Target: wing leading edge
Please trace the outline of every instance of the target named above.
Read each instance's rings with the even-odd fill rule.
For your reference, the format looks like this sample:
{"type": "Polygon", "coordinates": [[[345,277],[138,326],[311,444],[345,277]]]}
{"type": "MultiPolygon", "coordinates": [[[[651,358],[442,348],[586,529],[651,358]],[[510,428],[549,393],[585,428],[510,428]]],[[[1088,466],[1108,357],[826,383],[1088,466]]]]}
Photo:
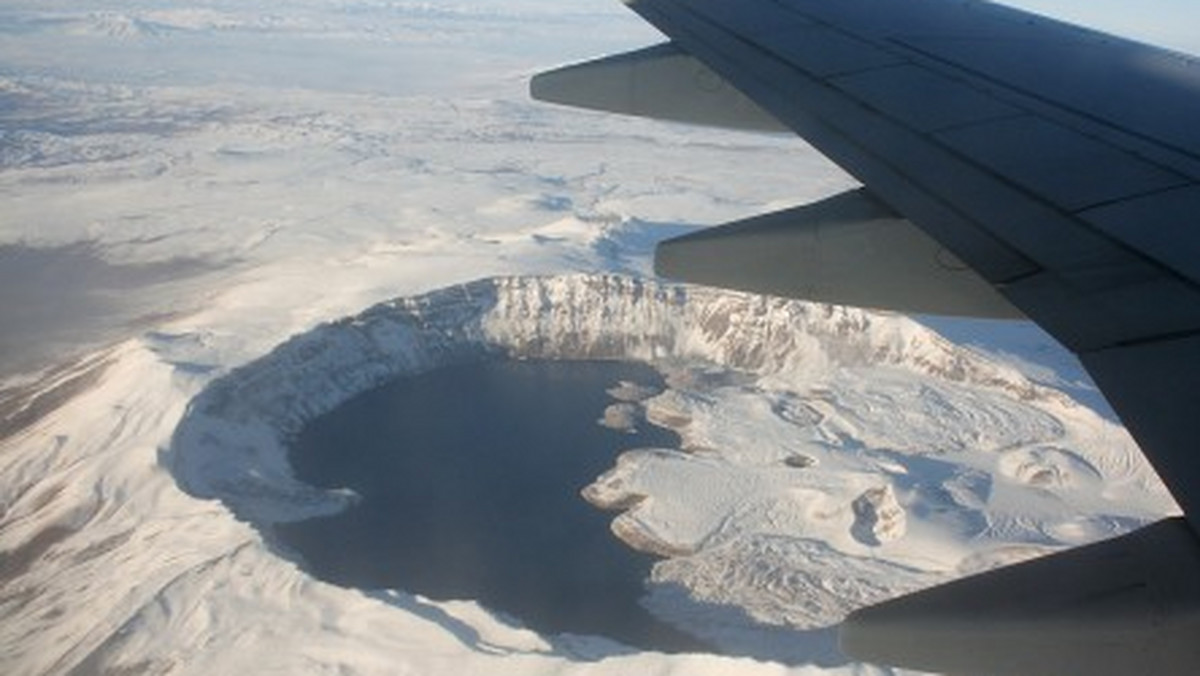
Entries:
{"type": "MultiPolygon", "coordinates": [[[[1200,402],[1192,393],[1200,383],[1200,217],[1200,62],[1194,59],[977,0],[623,0],[670,38],[670,53],[693,60],[860,180],[880,212],[842,221],[838,230],[804,212],[768,215],[660,247],[659,267],[690,280],[810,298],[912,310],[914,300],[957,297],[933,302],[935,311],[996,316],[999,308],[1017,308],[1078,355],[1186,513],[1189,528],[1163,527],[1174,545],[1150,538],[1151,546],[1175,553],[1192,580],[1200,579],[1200,470],[1194,433],[1200,402]],[[814,227],[879,241],[901,231],[877,226],[881,221],[915,226],[905,256],[942,250],[974,271],[971,275],[938,277],[918,263],[899,276],[846,293],[843,280],[812,277],[812,267],[804,264],[814,227]],[[792,257],[757,266],[771,236],[789,242],[792,257]]],[[[1104,644],[1126,655],[1150,650],[1177,671],[1193,668],[1200,656],[1178,640],[1165,646],[1146,627],[1188,627],[1164,635],[1188,637],[1200,607],[1195,585],[1176,585],[1173,592],[1152,581],[1158,563],[1141,562],[1097,586],[1095,578],[1062,595],[1057,609],[1034,604],[1033,615],[1047,618],[1058,612],[1064,622],[1013,621],[1012,608],[989,610],[974,601],[997,582],[967,580],[931,600],[866,609],[851,616],[842,635],[856,656],[932,669],[967,669],[976,673],[1036,673],[1035,659],[1018,670],[995,661],[998,652],[1027,650],[1046,655],[1045,628],[1083,627],[1058,645],[1058,668],[1104,644]],[[1096,623],[1075,612],[1100,589],[1116,593],[1137,585],[1154,591],[1096,623]],[[912,653],[917,638],[943,647],[912,653]]],[[[1116,545],[1079,554],[1072,565],[1130,556],[1134,548],[1116,545]]],[[[1037,592],[1016,573],[999,583],[1010,596],[1037,592]]],[[[653,116],[667,104],[608,106],[608,110],[653,116]]],[[[837,258],[855,247],[822,244],[837,258]]]]}

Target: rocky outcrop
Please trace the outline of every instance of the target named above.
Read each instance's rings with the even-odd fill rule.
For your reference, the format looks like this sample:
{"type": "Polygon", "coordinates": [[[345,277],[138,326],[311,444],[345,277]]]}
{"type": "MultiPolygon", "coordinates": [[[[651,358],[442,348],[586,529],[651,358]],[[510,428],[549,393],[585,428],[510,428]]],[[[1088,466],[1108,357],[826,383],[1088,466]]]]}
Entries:
{"type": "Polygon", "coordinates": [[[869,489],[853,501],[852,507],[855,518],[852,528],[852,534],[858,541],[871,546],[878,546],[902,538],[906,531],[906,513],[898,502],[895,493],[890,483],[880,487],[869,489]]]}

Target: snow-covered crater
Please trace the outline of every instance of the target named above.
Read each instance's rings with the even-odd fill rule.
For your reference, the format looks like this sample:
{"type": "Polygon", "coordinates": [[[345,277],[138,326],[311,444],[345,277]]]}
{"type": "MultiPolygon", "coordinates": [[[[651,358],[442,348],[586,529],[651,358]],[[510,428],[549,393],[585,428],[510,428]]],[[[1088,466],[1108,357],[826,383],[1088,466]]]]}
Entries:
{"type": "Polygon", "coordinates": [[[1062,398],[1057,392],[1040,388],[1010,369],[985,363],[904,317],[607,275],[558,277],[518,277],[487,279],[379,304],[358,315],[321,326],[282,344],[268,355],[215,382],[193,402],[165,458],[180,484],[193,495],[219,498],[249,520],[295,520],[341,507],[346,496],[318,494],[292,480],[283,443],[308,421],[356,395],[393,379],[467,361],[502,357],[522,359],[620,359],[662,364],[708,364],[816,388],[827,382],[832,369],[890,365],[918,376],[997,388],[1019,399],[1062,398]]]}
{"type": "Polygon", "coordinates": [[[1171,510],[1170,500],[1124,430],[1056,390],[1035,384],[1010,367],[988,361],[902,316],[607,275],[492,278],[387,302],[291,339],[265,356],[215,381],[193,401],[161,459],[184,490],[196,497],[219,499],[241,518],[261,526],[337,512],[355,501],[350,491],[320,489],[298,482],[288,464],[287,443],[309,421],[361,393],[390,381],[451,365],[490,359],[629,360],[650,363],[667,376],[668,389],[649,398],[614,389],[612,411],[596,411],[608,424],[637,417],[679,432],[681,449],[613,448],[613,466],[582,492],[597,508],[614,510],[613,533],[629,545],[658,555],[644,603],[655,614],[733,654],[788,661],[839,663],[830,628],[853,608],[972,571],[1127,530],[1171,510]],[[793,632],[788,640],[771,639],[772,631],[793,632]]]}

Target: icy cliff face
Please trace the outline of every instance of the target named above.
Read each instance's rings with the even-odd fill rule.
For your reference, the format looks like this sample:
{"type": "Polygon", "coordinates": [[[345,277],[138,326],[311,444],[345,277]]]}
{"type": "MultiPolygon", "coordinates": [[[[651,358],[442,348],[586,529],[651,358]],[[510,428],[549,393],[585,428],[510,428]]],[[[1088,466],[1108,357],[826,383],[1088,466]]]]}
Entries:
{"type": "Polygon", "coordinates": [[[1014,371],[982,361],[904,317],[854,309],[776,299],[608,275],[560,277],[518,277],[489,279],[385,303],[287,341],[262,359],[235,371],[197,397],[166,458],[181,485],[196,496],[221,498],[239,514],[252,520],[293,520],[342,508],[349,496],[320,493],[291,479],[283,442],[310,420],[357,394],[395,378],[458,363],[495,357],[563,359],[626,359],[661,363],[699,361],[751,373],[820,385],[834,369],[883,364],[938,379],[997,388],[1027,399],[1063,399],[1057,392],[1035,386],[1014,371]]]}
{"type": "Polygon", "coordinates": [[[821,375],[831,368],[889,364],[938,378],[1002,388],[1025,397],[1057,396],[1052,391],[1038,388],[1012,370],[985,362],[905,317],[852,308],[818,304],[612,276],[577,276],[553,279],[512,278],[487,282],[496,288],[496,304],[487,313],[483,322],[488,338],[516,355],[550,358],[703,359],[719,365],[758,374],[821,375]]]}

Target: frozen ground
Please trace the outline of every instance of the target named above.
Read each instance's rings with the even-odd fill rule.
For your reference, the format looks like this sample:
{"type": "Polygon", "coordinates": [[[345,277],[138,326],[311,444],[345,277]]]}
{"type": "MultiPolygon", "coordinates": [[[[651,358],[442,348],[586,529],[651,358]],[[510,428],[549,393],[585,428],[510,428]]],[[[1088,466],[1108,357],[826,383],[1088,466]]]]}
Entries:
{"type": "Polygon", "coordinates": [[[347,591],[317,582],[266,546],[253,524],[344,505],[348,495],[315,493],[289,482],[278,433],[383,374],[381,352],[429,344],[386,333],[356,338],[353,328],[398,316],[387,311],[321,327],[383,301],[497,275],[495,304],[468,313],[486,344],[522,346],[567,319],[588,299],[617,312],[628,293],[596,294],[583,281],[607,276],[535,281],[527,276],[592,273],[646,274],[652,242],[678,231],[814,199],[852,184],[796,139],[711,132],[546,108],[526,101],[525,78],[538,67],[648,43],[655,36],[617,3],[602,0],[494,0],[444,4],[366,0],[68,2],[19,0],[0,5],[0,251],[4,263],[0,378],[0,673],[729,673],[877,672],[825,652],[794,654],[796,631],[827,647],[829,626],[853,604],[1047,550],[1127,530],[1173,509],[1121,428],[1049,389],[1077,376],[1043,368],[1061,358],[1039,339],[1009,362],[1041,364],[1033,383],[1016,370],[956,351],[900,318],[706,295],[689,309],[726,308],[703,316],[582,315],[570,329],[656,327],[707,368],[666,360],[674,387],[653,400],[625,392],[634,414],[680,429],[686,449],[631,449],[595,484],[590,497],[617,507],[615,531],[631,543],[671,553],[655,570],[649,605],[747,657],[641,655],[595,637],[538,636],[467,601],[436,602],[395,591],[347,591]],[[820,325],[885,343],[897,359],[865,362],[844,342],[794,329],[820,325]],[[287,419],[248,406],[209,416],[212,397],[248,374],[263,374],[257,390],[234,389],[287,419]],[[365,369],[336,388],[312,388],[324,355],[365,369]],[[942,355],[946,374],[920,370],[906,356],[942,355]],[[765,329],[785,342],[776,352],[752,354],[765,329]],[[1002,373],[1001,386],[970,381],[973,373],[1002,373]],[[296,353],[332,337],[332,349],[296,353]],[[54,301],[60,310],[37,315],[33,308],[54,301]]]}

